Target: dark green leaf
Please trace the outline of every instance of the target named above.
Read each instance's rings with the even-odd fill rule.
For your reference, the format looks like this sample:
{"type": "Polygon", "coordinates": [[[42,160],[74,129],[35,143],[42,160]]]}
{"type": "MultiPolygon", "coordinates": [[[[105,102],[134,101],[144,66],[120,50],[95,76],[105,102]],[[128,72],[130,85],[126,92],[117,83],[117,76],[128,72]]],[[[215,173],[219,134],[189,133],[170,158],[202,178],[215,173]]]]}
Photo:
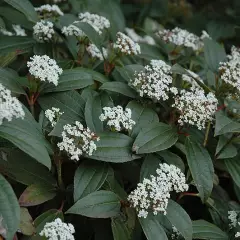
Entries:
{"type": "Polygon", "coordinates": [[[80,69],[80,67],[76,69],[80,70],[81,69],[83,71],[91,75],[93,79],[94,80],[99,82],[102,83],[108,82],[110,80],[107,77],[99,72],[95,71],[91,69],[81,67],[80,69]]]}
{"type": "Polygon", "coordinates": [[[193,231],[192,226],[192,222],[189,216],[181,206],[175,202],[170,199],[168,203],[167,211],[167,215],[166,216],[173,226],[175,226],[177,229],[186,240],[192,240],[192,235],[193,231]]]}
{"type": "Polygon", "coordinates": [[[223,114],[222,112],[217,112],[216,115],[215,133],[215,136],[221,135],[226,133],[230,133],[239,132],[240,130],[240,123],[232,121],[231,119],[224,115],[223,114]]]}
{"type": "Polygon", "coordinates": [[[231,143],[228,143],[229,139],[227,138],[223,135],[222,134],[219,138],[219,139],[215,155],[217,155],[217,159],[223,159],[232,158],[236,156],[238,152],[236,147],[231,143]],[[226,144],[226,148],[225,146],[226,144]]]}
{"type": "Polygon", "coordinates": [[[75,120],[83,121],[84,119],[84,107],[85,103],[84,101],[79,94],[75,91],[66,91],[68,92],[63,92],[45,95],[39,98],[38,101],[41,107],[45,110],[49,109],[53,107],[59,108],[62,112],[67,115],[67,117],[71,118],[75,120]]]}
{"type": "Polygon", "coordinates": [[[207,150],[200,145],[200,144],[189,137],[188,137],[185,142],[187,161],[194,181],[201,197],[202,201],[206,201],[207,199],[210,195],[212,191],[213,186],[213,182],[214,170],[212,160],[207,150]]]}
{"type": "Polygon", "coordinates": [[[101,190],[92,193],[77,201],[66,213],[77,214],[89,217],[96,218],[106,218],[113,217],[119,214],[120,212],[120,200],[116,194],[112,192],[103,190],[101,190]]]}
{"type": "Polygon", "coordinates": [[[32,38],[25,37],[11,36],[1,36],[0,41],[0,53],[2,54],[6,54],[11,52],[20,51],[24,52],[32,48],[35,42],[32,38]]]}
{"type": "Polygon", "coordinates": [[[29,236],[34,234],[35,230],[35,227],[33,225],[33,221],[31,215],[29,213],[27,208],[21,208],[20,211],[20,225],[19,227],[21,231],[24,235],[29,235],[29,236]]]}
{"type": "Polygon", "coordinates": [[[153,214],[148,214],[147,218],[139,218],[139,221],[142,227],[146,237],[149,240],[160,240],[158,239],[164,240],[168,240],[168,239],[163,227],[162,227],[157,219],[157,216],[151,215],[153,214]]]}
{"type": "Polygon", "coordinates": [[[36,12],[30,1],[26,0],[20,0],[22,1],[14,0],[4,0],[5,2],[9,4],[14,8],[21,12],[27,17],[29,21],[36,22],[38,21],[37,13],[36,12]]]}
{"type": "Polygon", "coordinates": [[[177,155],[167,150],[162,151],[156,153],[163,158],[166,163],[175,165],[176,166],[181,169],[182,173],[183,172],[185,171],[185,167],[184,163],[181,158],[177,155]]]}
{"type": "Polygon", "coordinates": [[[6,239],[8,240],[12,240],[14,235],[17,230],[19,226],[20,220],[20,208],[16,197],[14,192],[13,191],[11,186],[4,177],[0,174],[0,184],[1,188],[0,193],[0,224],[2,220],[2,226],[6,229],[6,239]]]}
{"type": "Polygon", "coordinates": [[[140,131],[141,131],[149,125],[149,124],[159,122],[159,119],[157,113],[151,109],[143,106],[135,101],[132,101],[128,103],[127,108],[130,108],[132,112],[132,120],[134,120],[136,124],[134,125],[130,134],[131,137],[136,137],[140,131]]]}
{"type": "Polygon", "coordinates": [[[140,132],[136,138],[132,149],[138,154],[146,153],[150,153],[158,151],[161,151],[169,148],[177,142],[178,136],[177,132],[175,128],[169,125],[160,122],[158,123],[154,123],[150,124],[140,132]]]}
{"type": "Polygon", "coordinates": [[[4,68],[0,68],[0,83],[5,87],[11,91],[11,92],[19,94],[26,94],[23,89],[20,85],[17,80],[18,76],[16,72],[10,69],[4,68]]]}
{"type": "Polygon", "coordinates": [[[220,62],[224,62],[226,59],[226,54],[223,46],[213,40],[209,39],[210,38],[205,38],[204,41],[204,54],[206,62],[209,68],[214,72],[218,72],[219,64],[220,62]]]}
{"type": "Polygon", "coordinates": [[[150,178],[151,175],[156,175],[156,169],[159,168],[159,164],[162,162],[160,157],[157,157],[159,156],[152,154],[150,154],[146,156],[141,167],[140,176],[140,182],[142,182],[144,178],[150,178]]]}
{"type": "Polygon", "coordinates": [[[42,164],[50,168],[51,166],[51,160],[48,153],[47,148],[49,145],[45,139],[38,124],[26,108],[24,108],[25,114],[24,119],[14,119],[10,122],[4,121],[2,125],[0,125],[0,136],[5,139],[9,140],[11,142],[23,151],[25,152],[42,164]]]}
{"type": "Polygon", "coordinates": [[[7,174],[6,175],[14,180],[26,185],[37,184],[43,184],[47,185],[56,186],[56,181],[50,171],[44,166],[28,155],[22,152],[17,149],[13,149],[7,150],[4,149],[4,152],[0,152],[0,169],[4,169],[4,174],[7,174]]]}
{"type": "Polygon", "coordinates": [[[113,235],[114,240],[130,240],[131,238],[131,232],[126,223],[122,220],[118,218],[112,218],[111,221],[111,223],[113,235]]]}
{"type": "Polygon", "coordinates": [[[52,187],[49,185],[38,184],[34,184],[27,187],[22,194],[19,199],[19,202],[20,206],[24,206],[26,207],[38,205],[50,200],[55,197],[56,193],[56,189],[52,187]]]}
{"type": "Polygon", "coordinates": [[[105,93],[106,94],[102,93],[104,94],[98,95],[96,96],[88,99],[86,103],[85,110],[85,118],[87,125],[92,131],[97,132],[102,132],[103,130],[103,123],[99,118],[99,117],[102,113],[103,106],[104,107],[109,107],[113,105],[111,98],[105,93]]]}
{"type": "Polygon", "coordinates": [[[91,75],[83,71],[82,70],[82,69],[75,68],[75,69],[64,70],[58,81],[58,85],[56,86],[55,86],[52,84],[45,84],[43,88],[41,89],[41,93],[54,92],[58,92],[70,90],[81,89],[93,84],[94,83],[91,75]]]}
{"type": "Polygon", "coordinates": [[[237,157],[230,159],[228,159],[224,160],[224,162],[228,172],[229,172],[232,178],[239,188],[240,186],[240,165],[239,158],[237,155],[237,157]]]}
{"type": "Polygon", "coordinates": [[[36,228],[36,233],[38,233],[38,234],[43,230],[44,226],[47,222],[51,222],[58,218],[62,219],[63,221],[63,213],[60,211],[56,209],[51,209],[43,213],[34,220],[34,225],[36,228]]]}
{"type": "Polygon", "coordinates": [[[122,94],[123,95],[133,98],[136,98],[137,96],[136,92],[130,87],[125,83],[121,82],[107,82],[103,84],[100,88],[101,90],[105,90],[122,94]]]}
{"type": "Polygon", "coordinates": [[[229,239],[226,233],[216,226],[204,220],[195,220],[197,221],[193,221],[193,239],[203,239],[210,240],[208,239],[215,240],[227,240],[229,239]]]}
{"type": "Polygon", "coordinates": [[[120,163],[134,160],[135,159],[140,158],[131,152],[131,148],[133,141],[133,139],[123,134],[110,132],[105,132],[100,134],[99,135],[100,139],[101,140],[96,143],[97,147],[97,150],[93,152],[93,154],[90,158],[102,161],[120,163]]]}
{"type": "Polygon", "coordinates": [[[94,162],[87,160],[80,164],[80,165],[76,171],[75,173],[74,180],[74,200],[75,202],[89,194],[93,192],[98,190],[103,184],[105,181],[108,175],[109,170],[109,166],[107,164],[99,162],[94,162]]]}

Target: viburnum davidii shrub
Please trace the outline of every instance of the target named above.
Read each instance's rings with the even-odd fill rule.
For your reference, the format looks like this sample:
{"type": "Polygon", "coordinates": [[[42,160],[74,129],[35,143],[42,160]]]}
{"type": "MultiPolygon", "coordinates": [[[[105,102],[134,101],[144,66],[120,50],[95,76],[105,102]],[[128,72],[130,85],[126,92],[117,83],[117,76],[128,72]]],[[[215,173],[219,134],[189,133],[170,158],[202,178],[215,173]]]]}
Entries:
{"type": "Polygon", "coordinates": [[[226,8],[225,24],[203,18],[202,25],[206,28],[193,28],[195,13],[194,7],[185,1],[153,1],[149,4],[139,3],[132,4],[115,0],[51,0],[41,1],[19,0],[2,0],[0,4],[0,239],[59,240],[81,239],[86,240],[137,240],[196,239],[223,240],[240,238],[240,160],[239,156],[240,112],[240,49],[233,36],[239,27],[233,24],[238,15],[232,5],[226,8]],[[183,16],[180,20],[179,11],[183,16]]]}

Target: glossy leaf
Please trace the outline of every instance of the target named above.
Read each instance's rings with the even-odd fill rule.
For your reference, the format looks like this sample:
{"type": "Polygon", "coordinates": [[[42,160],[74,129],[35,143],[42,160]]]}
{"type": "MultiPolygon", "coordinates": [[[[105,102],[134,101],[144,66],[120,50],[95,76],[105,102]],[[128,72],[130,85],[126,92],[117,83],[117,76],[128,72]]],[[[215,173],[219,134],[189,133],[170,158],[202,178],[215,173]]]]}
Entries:
{"type": "Polygon", "coordinates": [[[103,190],[101,190],[92,193],[77,201],[66,213],[76,214],[94,218],[106,218],[113,217],[119,214],[120,212],[120,200],[116,194],[112,192],[103,190]]]}
{"type": "Polygon", "coordinates": [[[51,173],[46,167],[35,160],[28,155],[21,151],[17,149],[4,149],[0,154],[0,169],[4,169],[4,172],[6,175],[14,180],[26,185],[37,184],[43,184],[52,186],[56,186],[56,181],[54,177],[51,173]]]}
{"type": "Polygon", "coordinates": [[[109,168],[107,164],[98,162],[94,162],[87,160],[80,164],[78,168],[75,173],[74,180],[74,200],[75,202],[80,199],[93,192],[98,190],[103,184],[108,176],[109,168]]]}
{"type": "Polygon", "coordinates": [[[150,124],[140,132],[136,138],[132,149],[138,154],[146,153],[150,153],[167,149],[169,148],[177,142],[178,136],[175,128],[169,125],[162,123],[153,123],[151,124],[150,124]]]}
{"type": "Polygon", "coordinates": [[[75,68],[75,69],[64,70],[58,81],[58,85],[56,86],[52,84],[45,84],[43,89],[41,89],[41,93],[54,92],[60,92],[70,90],[81,89],[93,84],[94,83],[91,75],[83,71],[82,70],[82,69],[75,68]]]}
{"type": "Polygon", "coordinates": [[[211,39],[207,38],[205,38],[204,41],[204,54],[206,62],[209,68],[214,72],[218,72],[219,64],[220,62],[224,62],[226,59],[226,54],[224,49],[223,46],[211,39]]]}
{"type": "Polygon", "coordinates": [[[33,225],[33,220],[30,214],[29,213],[27,208],[21,208],[20,211],[20,223],[19,227],[21,231],[24,235],[29,235],[29,236],[34,234],[35,230],[35,227],[33,225]]]}
{"type": "Polygon", "coordinates": [[[29,0],[20,0],[22,1],[14,0],[4,0],[5,2],[9,4],[14,8],[15,8],[19,11],[23,13],[28,19],[28,20],[33,22],[37,22],[38,20],[37,14],[33,6],[29,0]]]}
{"type": "Polygon", "coordinates": [[[24,108],[25,114],[24,119],[14,119],[10,122],[4,121],[2,125],[0,125],[0,136],[3,138],[8,140],[42,164],[49,168],[50,168],[51,164],[51,160],[49,156],[47,148],[50,146],[46,141],[42,133],[38,124],[37,124],[32,116],[26,108],[24,108]]]}
{"type": "Polygon", "coordinates": [[[239,158],[237,155],[237,157],[230,159],[225,159],[224,162],[225,165],[227,170],[230,174],[232,178],[239,188],[240,186],[240,167],[239,158]]]}
{"type": "Polygon", "coordinates": [[[133,141],[133,139],[123,134],[111,132],[105,132],[98,135],[100,137],[100,141],[96,142],[97,148],[93,153],[91,157],[92,159],[109,162],[121,163],[131,161],[135,159],[140,158],[131,152],[131,148],[133,141]]]}
{"type": "Polygon", "coordinates": [[[221,135],[227,133],[231,133],[240,132],[240,123],[233,121],[222,113],[221,112],[217,112],[216,115],[215,133],[215,136],[221,135]]]}
{"type": "Polygon", "coordinates": [[[185,142],[187,160],[193,179],[198,190],[202,201],[206,201],[209,196],[210,196],[213,186],[213,182],[214,170],[212,160],[207,150],[201,145],[200,144],[189,137],[188,137],[185,142]]]}
{"type": "Polygon", "coordinates": [[[130,87],[125,83],[121,82],[117,82],[115,81],[113,82],[107,82],[103,84],[100,88],[101,90],[105,90],[113,92],[119,93],[126,96],[131,98],[135,98],[137,97],[137,93],[130,87]]]}
{"type": "Polygon", "coordinates": [[[132,101],[128,103],[127,108],[130,108],[132,112],[132,120],[134,120],[136,124],[135,124],[130,132],[130,136],[132,137],[136,137],[140,131],[141,131],[149,125],[149,124],[159,122],[159,119],[157,113],[151,109],[143,106],[135,101],[132,101]]]}
{"type": "Polygon", "coordinates": [[[111,220],[111,224],[113,235],[114,240],[131,240],[131,232],[126,223],[126,222],[118,218],[112,218],[111,220]]]}
{"type": "Polygon", "coordinates": [[[209,240],[207,239],[216,240],[227,240],[229,239],[226,233],[216,226],[204,220],[195,220],[197,221],[193,221],[193,239],[204,239],[209,240]]]}
{"type": "Polygon", "coordinates": [[[12,240],[14,235],[17,230],[19,226],[20,220],[20,208],[16,197],[11,186],[4,177],[0,174],[0,184],[1,188],[0,195],[0,224],[1,222],[1,217],[2,219],[2,224],[3,226],[6,230],[6,239],[8,240],[12,240]]]}
{"type": "Polygon", "coordinates": [[[22,88],[18,82],[16,80],[18,77],[17,73],[15,71],[8,69],[4,68],[0,68],[0,83],[5,87],[11,91],[11,92],[19,94],[25,94],[24,90],[22,88]]]}
{"type": "Polygon", "coordinates": [[[145,235],[148,240],[160,240],[158,239],[164,240],[168,240],[168,239],[163,227],[162,227],[157,219],[157,217],[151,214],[148,214],[147,218],[139,218],[139,221],[141,225],[145,235]]]}
{"type": "Polygon", "coordinates": [[[19,204],[26,207],[38,205],[50,200],[55,197],[56,193],[54,188],[48,185],[33,184],[29,186],[28,186],[21,195],[19,199],[19,204]]]}
{"type": "Polygon", "coordinates": [[[0,41],[0,50],[1,54],[6,54],[12,52],[19,51],[23,52],[27,51],[32,48],[35,42],[32,38],[25,37],[11,36],[1,36],[0,41]]]}
{"type": "Polygon", "coordinates": [[[167,219],[171,222],[171,224],[177,228],[177,229],[186,240],[192,240],[192,231],[193,233],[192,226],[192,222],[189,216],[185,211],[179,204],[175,202],[170,199],[168,203],[167,212],[167,216],[166,214],[167,219]]]}

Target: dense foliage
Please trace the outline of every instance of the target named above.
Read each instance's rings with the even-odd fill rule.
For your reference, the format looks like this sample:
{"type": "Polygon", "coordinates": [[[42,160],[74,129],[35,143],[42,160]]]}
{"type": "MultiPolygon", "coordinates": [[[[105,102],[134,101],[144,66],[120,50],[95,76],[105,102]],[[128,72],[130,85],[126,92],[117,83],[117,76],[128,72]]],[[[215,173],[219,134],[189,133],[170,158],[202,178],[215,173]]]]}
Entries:
{"type": "Polygon", "coordinates": [[[1,0],[0,5],[0,239],[49,239],[53,240],[92,239],[118,240],[211,239],[225,240],[240,238],[240,164],[239,160],[240,106],[240,50],[238,46],[240,38],[240,0],[202,1],[172,0],[127,1],[106,0],[1,0]]]}

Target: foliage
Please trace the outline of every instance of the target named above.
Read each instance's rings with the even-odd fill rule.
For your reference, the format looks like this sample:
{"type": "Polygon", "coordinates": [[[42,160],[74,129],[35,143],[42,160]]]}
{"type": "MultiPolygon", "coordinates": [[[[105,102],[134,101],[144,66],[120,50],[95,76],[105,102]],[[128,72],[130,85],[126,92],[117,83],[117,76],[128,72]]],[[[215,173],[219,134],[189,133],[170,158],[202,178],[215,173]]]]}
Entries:
{"type": "Polygon", "coordinates": [[[57,229],[58,222],[67,229],[61,229],[61,235],[74,235],[75,239],[153,240],[162,239],[216,239],[220,240],[235,239],[240,235],[240,165],[239,161],[240,123],[240,49],[236,48],[240,38],[240,6],[238,0],[207,1],[165,0],[134,1],[106,0],[5,0],[0,3],[0,239],[47,239],[49,222],[57,229]],[[58,4],[54,7],[48,6],[40,7],[44,4],[58,4]]]}

